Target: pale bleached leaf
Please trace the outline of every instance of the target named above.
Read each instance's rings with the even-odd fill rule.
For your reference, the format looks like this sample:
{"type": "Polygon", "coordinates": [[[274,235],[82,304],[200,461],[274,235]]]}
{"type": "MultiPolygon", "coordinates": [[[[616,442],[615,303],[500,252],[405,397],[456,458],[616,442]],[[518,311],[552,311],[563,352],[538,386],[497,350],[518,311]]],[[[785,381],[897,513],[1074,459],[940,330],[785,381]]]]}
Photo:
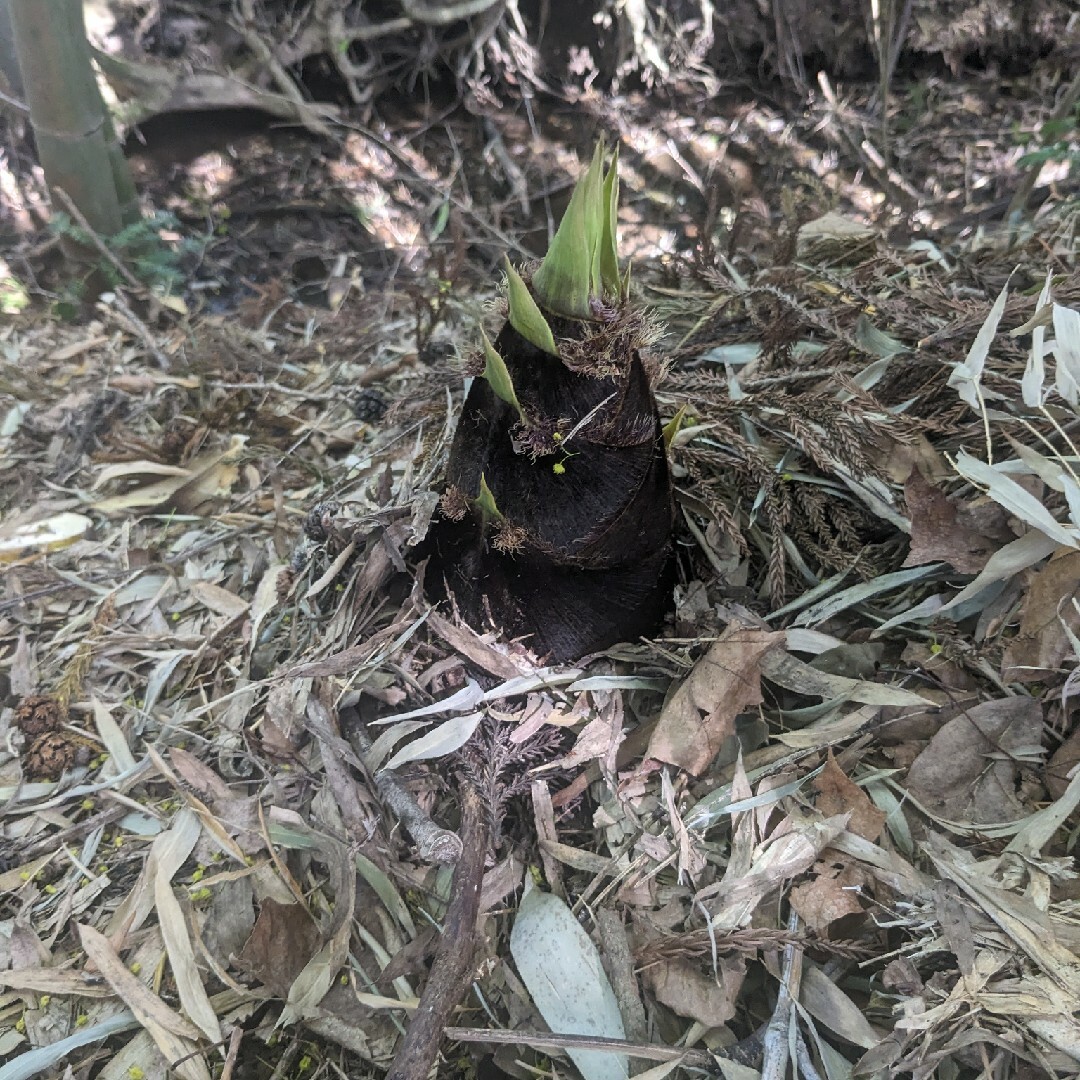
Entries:
{"type": "Polygon", "coordinates": [[[484,692],[474,680],[468,679],[465,686],[448,697],[418,708],[372,721],[374,725],[385,725],[407,720],[449,712],[461,712],[473,709],[484,699],[484,692]]]}
{"type": "Polygon", "coordinates": [[[205,1060],[197,1048],[201,1035],[200,1030],[168,1007],[166,1003],[129,970],[106,937],[90,926],[84,924],[77,927],[81,943],[89,961],[111,987],[153,1039],[155,1044],[168,1061],[174,1063],[177,1075],[184,1080],[210,1080],[210,1073],[205,1060]]]}
{"type": "Polygon", "coordinates": [[[260,579],[252,602],[250,615],[251,623],[250,641],[252,649],[258,645],[261,625],[266,616],[278,603],[278,583],[284,564],[275,561],[270,564],[260,579]]]}
{"type": "Polygon", "coordinates": [[[155,880],[155,902],[159,925],[183,1010],[189,1019],[196,1024],[213,1044],[222,1041],[221,1028],[200,976],[188,927],[182,909],[173,892],[170,882],[160,873],[155,880]]]}
{"type": "Polygon", "coordinates": [[[484,716],[480,711],[463,716],[454,717],[444,722],[427,734],[413,741],[393,756],[384,768],[388,771],[392,770],[407,762],[440,758],[458,749],[469,739],[484,716]]]}
{"type": "Polygon", "coordinates": [[[180,477],[185,478],[190,475],[190,469],[149,460],[136,460],[106,465],[96,476],[90,486],[90,490],[95,490],[112,480],[129,478],[139,476],[180,477]]]}
{"type": "Polygon", "coordinates": [[[829,674],[802,662],[781,649],[774,649],[762,657],[760,665],[761,674],[774,683],[800,694],[819,697],[827,701],[852,700],[864,705],[931,706],[931,701],[911,691],[898,686],[829,674]]]}
{"type": "Polygon", "coordinates": [[[177,812],[169,828],[157,836],[151,845],[148,857],[131,891],[112,916],[107,931],[110,936],[120,932],[131,934],[140,927],[154,907],[154,882],[159,875],[169,882],[190,855],[201,833],[200,820],[191,809],[185,807],[177,812]]]}
{"type": "Polygon", "coordinates": [[[364,766],[372,772],[378,771],[400,742],[405,738],[430,725],[431,721],[427,720],[406,720],[393,725],[382,732],[363,755],[364,766]]]}
{"type": "MultiPolygon", "coordinates": [[[[1027,363],[1021,382],[1022,399],[1028,407],[1037,408],[1042,404],[1045,378],[1044,347],[1045,327],[1041,323],[1032,329],[1032,341],[1027,363]]],[[[1036,306],[1036,314],[1049,303],[1052,272],[1048,271],[1045,282],[1036,306]]]]}
{"type": "Polygon", "coordinates": [[[109,710],[96,696],[91,695],[95,726],[102,741],[111,758],[111,765],[116,773],[122,773],[134,768],[137,762],[130,749],[126,737],[109,710]]]}
{"type": "Polygon", "coordinates": [[[808,626],[825,622],[840,612],[881,594],[907,585],[932,575],[940,569],[941,563],[899,570],[850,587],[824,599],[803,611],[793,623],[797,626],[808,626]]]}
{"type": "Polygon", "coordinates": [[[808,962],[804,964],[800,990],[800,1004],[821,1024],[849,1042],[868,1050],[882,1042],[883,1034],[875,1030],[866,1018],[862,1009],[849,997],[817,966],[808,962]]]}
{"type": "Polygon", "coordinates": [[[182,659],[193,654],[191,650],[170,650],[158,654],[160,657],[147,679],[145,691],[141,707],[145,713],[151,712],[172,676],[177,666],[182,659]]]}
{"type": "Polygon", "coordinates": [[[953,462],[958,473],[986,489],[991,498],[1008,511],[1059,544],[1066,546],[1080,547],[1080,532],[1068,529],[1054,518],[1041,502],[1013,480],[992,466],[961,451],[953,462]]]}
{"type": "MultiPolygon", "coordinates": [[[[510,939],[510,950],[518,971],[536,1007],[552,1032],[624,1039],[625,1030],[617,1002],[596,947],[564,901],[552,894],[533,888],[522,900],[510,939]]],[[[624,1080],[628,1075],[625,1056],[595,1051],[568,1049],[567,1053],[586,1080],[624,1080]]]]}
{"type": "Polygon", "coordinates": [[[44,1046],[37,1047],[9,1060],[0,1067],[0,1080],[31,1080],[38,1075],[54,1069],[62,1071],[65,1058],[75,1050],[104,1040],[115,1034],[137,1027],[138,1022],[130,1011],[125,1010],[99,1023],[77,1030],[73,1034],[44,1046]]]}
{"type": "Polygon", "coordinates": [[[1062,471],[1061,480],[1062,485],[1069,509],[1070,517],[1073,524],[1080,528],[1080,487],[1071,474],[1062,471]]]}
{"type": "Polygon", "coordinates": [[[1056,542],[1037,530],[1033,530],[1006,545],[993,554],[977,577],[948,602],[939,608],[939,613],[954,610],[992,584],[1008,579],[1034,565],[1053,553],[1058,547],[1056,542]]]}
{"type": "Polygon", "coordinates": [[[1077,391],[1080,386],[1080,311],[1054,303],[1053,312],[1053,323],[1056,341],[1054,347],[1056,362],[1056,384],[1059,394],[1075,408],[1080,398],[1077,391]]]}
{"type": "Polygon", "coordinates": [[[89,517],[66,510],[43,520],[17,526],[9,530],[0,530],[0,563],[13,561],[33,554],[57,551],[83,538],[93,524],[89,517]]]}
{"type": "Polygon", "coordinates": [[[1008,297],[1008,281],[999,294],[972,344],[964,361],[955,365],[948,379],[948,385],[956,389],[960,398],[974,410],[978,412],[982,411],[980,384],[982,375],[992,342],[1003,314],[1008,297]]]}
{"type": "MultiPolygon", "coordinates": [[[[1060,492],[1064,491],[1062,480],[1063,467],[1059,462],[1051,460],[1031,447],[1026,446],[1010,436],[1006,435],[1008,441],[1016,453],[1024,471],[1036,476],[1054,490],[1060,492]]],[[[1008,462],[1007,464],[1015,467],[1016,462],[1008,462]]]]}
{"type": "Polygon", "coordinates": [[[229,619],[238,618],[248,612],[250,605],[249,601],[222,587],[210,582],[202,581],[191,581],[187,583],[188,589],[204,607],[213,613],[224,616],[229,619]]]}
{"type": "Polygon", "coordinates": [[[855,331],[855,338],[859,345],[869,354],[879,358],[878,362],[887,361],[898,354],[908,351],[907,347],[901,341],[875,326],[866,314],[860,314],[856,322],[855,331]]]}

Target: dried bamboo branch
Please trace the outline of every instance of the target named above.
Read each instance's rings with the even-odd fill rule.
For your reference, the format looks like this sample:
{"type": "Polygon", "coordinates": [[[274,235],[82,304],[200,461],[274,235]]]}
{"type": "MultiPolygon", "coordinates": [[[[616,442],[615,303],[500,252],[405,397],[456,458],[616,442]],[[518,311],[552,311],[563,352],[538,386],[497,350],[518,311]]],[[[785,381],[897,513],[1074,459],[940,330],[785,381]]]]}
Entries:
{"type": "Polygon", "coordinates": [[[467,992],[472,980],[475,928],[488,841],[487,815],[479,794],[470,786],[463,786],[461,839],[465,847],[454,874],[450,902],[435,958],[417,1009],[396,1055],[387,1080],[426,1080],[434,1063],[451,1014],[467,992]]]}
{"type": "MultiPolygon", "coordinates": [[[[392,772],[381,771],[375,773],[373,778],[380,797],[416,843],[418,856],[427,862],[443,865],[453,864],[462,856],[463,839],[453,832],[440,827],[421,809],[415,798],[392,772]]],[[[342,725],[359,756],[363,757],[373,746],[355,709],[343,709],[340,715],[342,725]]]]}

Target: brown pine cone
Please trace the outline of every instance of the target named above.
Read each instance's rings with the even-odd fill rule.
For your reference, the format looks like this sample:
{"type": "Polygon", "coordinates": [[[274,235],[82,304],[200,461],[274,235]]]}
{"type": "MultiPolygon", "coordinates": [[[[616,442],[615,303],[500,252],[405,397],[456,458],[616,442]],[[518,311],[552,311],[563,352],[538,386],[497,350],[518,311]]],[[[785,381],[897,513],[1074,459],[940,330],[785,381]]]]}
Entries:
{"type": "Polygon", "coordinates": [[[77,763],[80,749],[86,749],[67,734],[57,731],[48,731],[38,737],[21,756],[22,768],[27,779],[35,781],[59,779],[65,770],[77,763]]]}
{"type": "Polygon", "coordinates": [[[67,710],[59,701],[48,695],[38,694],[25,697],[16,709],[14,723],[24,735],[29,742],[48,732],[58,731],[67,720],[67,710]]]}

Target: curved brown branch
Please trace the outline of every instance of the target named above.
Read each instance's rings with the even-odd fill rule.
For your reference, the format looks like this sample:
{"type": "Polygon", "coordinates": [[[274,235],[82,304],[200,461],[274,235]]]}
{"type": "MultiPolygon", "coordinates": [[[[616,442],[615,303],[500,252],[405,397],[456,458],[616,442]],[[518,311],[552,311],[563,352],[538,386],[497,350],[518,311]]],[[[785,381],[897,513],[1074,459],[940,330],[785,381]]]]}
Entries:
{"type": "Polygon", "coordinates": [[[429,977],[412,1020],[396,1055],[387,1080],[426,1080],[435,1061],[444,1032],[452,1012],[465,995],[472,980],[475,929],[484,864],[488,843],[486,816],[480,795],[468,785],[461,788],[463,815],[460,836],[463,843],[463,852],[454,874],[450,902],[439,944],[429,977]]]}
{"type": "MultiPolygon", "coordinates": [[[[385,804],[416,843],[417,853],[423,861],[443,865],[455,863],[461,855],[463,838],[437,825],[419,806],[416,799],[392,772],[379,771],[374,773],[373,779],[378,792],[385,804]]],[[[355,709],[346,709],[341,712],[341,721],[347,732],[347,736],[361,758],[371,750],[372,743],[355,709]]]]}

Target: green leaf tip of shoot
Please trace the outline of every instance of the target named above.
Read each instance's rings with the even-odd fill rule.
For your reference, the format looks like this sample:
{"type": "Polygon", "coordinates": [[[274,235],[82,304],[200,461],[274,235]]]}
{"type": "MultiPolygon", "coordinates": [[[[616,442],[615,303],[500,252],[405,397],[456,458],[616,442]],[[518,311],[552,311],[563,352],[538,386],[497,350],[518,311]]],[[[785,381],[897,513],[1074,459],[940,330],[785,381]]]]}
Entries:
{"type": "Polygon", "coordinates": [[[480,509],[483,521],[485,525],[491,520],[502,521],[504,516],[498,507],[494,496],[487,484],[485,475],[481,473],[479,488],[479,492],[475,499],[475,505],[480,509]]]}
{"type": "Polygon", "coordinates": [[[505,260],[510,323],[524,338],[537,347],[553,355],[558,356],[558,351],[551,328],[522,278],[506,258],[505,260]]]}
{"type": "Polygon", "coordinates": [[[514,408],[523,424],[527,423],[525,415],[516,393],[511,376],[502,357],[494,347],[481,327],[482,344],[485,361],[483,376],[488,382],[496,396],[514,408]]]}
{"type": "Polygon", "coordinates": [[[624,298],[623,280],[618,269],[617,233],[617,210],[619,191],[617,145],[610,166],[604,171],[605,144],[602,137],[598,142],[590,165],[575,187],[570,202],[541,266],[534,276],[533,284],[541,303],[555,313],[574,318],[589,318],[592,314],[592,302],[614,297],[624,298]]]}

